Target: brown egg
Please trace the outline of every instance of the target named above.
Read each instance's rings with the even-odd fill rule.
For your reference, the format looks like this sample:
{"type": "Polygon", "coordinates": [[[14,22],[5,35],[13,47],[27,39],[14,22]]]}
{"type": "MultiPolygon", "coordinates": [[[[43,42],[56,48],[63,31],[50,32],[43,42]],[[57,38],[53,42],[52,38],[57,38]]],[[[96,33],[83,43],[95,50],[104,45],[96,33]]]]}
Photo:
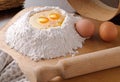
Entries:
{"type": "Polygon", "coordinates": [[[99,33],[102,40],[109,42],[115,40],[117,38],[118,32],[116,25],[111,22],[105,22],[100,25],[99,33]]]}
{"type": "Polygon", "coordinates": [[[76,29],[81,36],[86,37],[90,37],[94,34],[95,28],[94,23],[91,21],[87,19],[82,19],[77,22],[75,28],[76,26],[76,29]]]}

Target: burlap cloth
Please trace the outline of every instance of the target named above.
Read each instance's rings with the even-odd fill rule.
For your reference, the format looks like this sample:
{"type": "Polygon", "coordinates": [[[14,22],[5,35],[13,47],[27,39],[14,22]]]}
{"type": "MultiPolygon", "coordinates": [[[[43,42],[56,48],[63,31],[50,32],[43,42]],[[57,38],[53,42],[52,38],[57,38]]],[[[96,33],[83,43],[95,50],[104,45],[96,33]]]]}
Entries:
{"type": "Polygon", "coordinates": [[[11,57],[6,53],[4,53],[4,52],[0,50],[0,82],[29,82],[25,76],[22,72],[19,67],[15,61],[16,60],[11,59],[13,58],[11,57]]]}

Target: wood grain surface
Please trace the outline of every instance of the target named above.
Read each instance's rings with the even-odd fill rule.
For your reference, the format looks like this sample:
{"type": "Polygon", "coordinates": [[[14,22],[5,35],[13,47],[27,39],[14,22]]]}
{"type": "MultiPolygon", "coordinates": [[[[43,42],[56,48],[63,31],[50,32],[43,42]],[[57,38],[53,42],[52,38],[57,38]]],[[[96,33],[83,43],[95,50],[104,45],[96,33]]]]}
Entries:
{"type": "MultiPolygon", "coordinates": [[[[46,60],[42,60],[38,62],[31,61],[30,58],[23,56],[19,53],[15,51],[16,50],[10,48],[5,42],[5,33],[8,27],[13,23],[14,23],[15,20],[19,18],[19,16],[24,14],[26,12],[34,8],[28,8],[30,9],[26,9],[17,14],[9,23],[4,26],[5,27],[1,29],[0,34],[0,48],[4,51],[11,55],[19,64],[19,65],[23,71],[26,71],[25,74],[29,74],[28,77],[31,78],[33,77],[31,73],[34,73],[33,70],[45,65],[54,65],[60,60],[65,58],[69,58],[67,57],[66,57],[62,58],[64,57],[54,59],[46,60]],[[25,68],[27,69],[24,69],[25,68]]],[[[81,82],[79,81],[84,82],[120,82],[120,68],[118,67],[116,68],[110,69],[98,72],[85,75],[84,75],[70,79],[65,80],[59,77],[56,78],[51,81],[52,82],[81,82]]],[[[100,23],[95,21],[94,21],[96,25],[96,34],[90,39],[86,40],[84,44],[82,49],[78,49],[79,53],[78,55],[82,55],[83,54],[92,52],[96,51],[110,48],[118,46],[120,46],[120,27],[118,26],[117,26],[119,31],[119,35],[117,39],[114,41],[110,43],[105,42],[100,39],[98,34],[97,32],[99,28],[100,27],[98,27],[100,23]]],[[[70,55],[69,57],[71,57],[70,55]]]]}

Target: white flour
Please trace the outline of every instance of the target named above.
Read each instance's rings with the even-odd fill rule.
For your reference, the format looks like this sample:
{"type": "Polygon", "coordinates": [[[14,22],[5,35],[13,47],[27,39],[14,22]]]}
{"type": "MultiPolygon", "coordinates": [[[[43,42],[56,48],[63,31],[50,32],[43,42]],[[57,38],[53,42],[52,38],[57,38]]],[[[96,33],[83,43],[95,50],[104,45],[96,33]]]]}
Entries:
{"type": "Polygon", "coordinates": [[[73,15],[69,14],[63,10],[57,7],[45,7],[41,8],[36,8],[26,13],[15,21],[8,29],[6,33],[6,41],[11,48],[13,48],[19,52],[26,56],[28,56],[32,59],[36,61],[42,59],[40,58],[47,59],[54,58],[58,57],[65,56],[68,54],[76,54],[76,51],[74,51],[78,48],[82,48],[82,43],[84,42],[85,38],[82,38],[76,31],[74,27],[75,22],[78,20],[78,17],[74,17],[73,15]],[[49,10],[51,9],[55,9],[59,10],[65,17],[65,21],[64,19],[62,26],[55,27],[47,29],[43,29],[39,30],[35,28],[34,28],[30,25],[28,21],[29,21],[29,17],[34,14],[41,11],[45,10],[49,10]]]}

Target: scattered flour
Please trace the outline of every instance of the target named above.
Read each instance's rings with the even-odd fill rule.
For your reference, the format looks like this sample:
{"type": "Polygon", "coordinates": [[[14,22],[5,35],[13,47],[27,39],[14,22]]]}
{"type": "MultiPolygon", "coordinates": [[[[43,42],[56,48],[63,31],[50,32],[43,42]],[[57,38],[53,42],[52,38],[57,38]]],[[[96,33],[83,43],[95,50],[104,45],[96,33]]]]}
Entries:
{"type": "Polygon", "coordinates": [[[13,48],[19,52],[26,56],[28,56],[33,60],[37,61],[43,58],[44,59],[56,58],[57,57],[66,56],[68,54],[76,54],[76,51],[74,51],[78,48],[82,48],[82,43],[84,42],[85,38],[82,38],[76,31],[74,27],[74,23],[79,19],[80,19],[80,17],[76,17],[71,14],[68,13],[61,9],[57,7],[50,7],[46,6],[48,7],[36,8],[34,8],[34,9],[26,13],[16,20],[8,29],[6,33],[6,43],[12,48],[13,48]],[[34,28],[29,24],[29,20],[30,16],[41,11],[47,10],[51,10],[49,9],[56,9],[60,11],[65,17],[65,18],[61,26],[56,27],[52,27],[48,29],[43,29],[39,30],[35,28],[34,28]]]}

